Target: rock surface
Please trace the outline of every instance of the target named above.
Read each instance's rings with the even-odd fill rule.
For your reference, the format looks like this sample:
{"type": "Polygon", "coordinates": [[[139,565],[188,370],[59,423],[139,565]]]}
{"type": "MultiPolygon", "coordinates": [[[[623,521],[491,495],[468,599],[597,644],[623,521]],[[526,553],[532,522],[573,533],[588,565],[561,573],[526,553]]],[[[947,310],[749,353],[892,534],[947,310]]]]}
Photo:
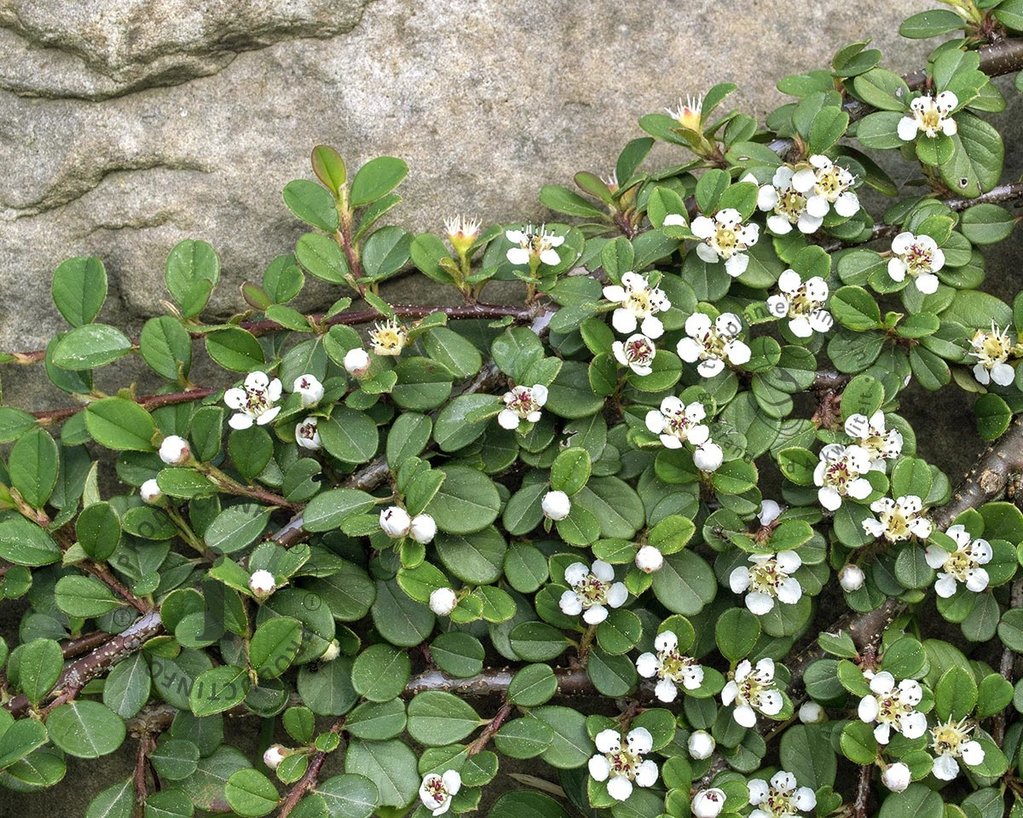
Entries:
{"type": "MultiPolygon", "coordinates": [[[[307,153],[316,142],[333,143],[355,166],[376,154],[401,155],[412,166],[398,218],[417,227],[438,229],[444,216],[463,211],[492,221],[543,217],[535,195],[542,183],[564,182],[582,167],[605,173],[621,145],[639,133],[636,118],[726,79],[740,84],[735,104],[759,114],[782,99],[773,83],[786,73],[823,66],[842,44],[870,37],[897,72],[919,67],[928,46],[898,39],[897,23],[908,14],[935,5],[929,0],[828,0],[796,7],[784,0],[691,0],[683,5],[643,0],[561,0],[543,5],[525,0],[84,0],[0,0],[0,292],[0,349],[35,349],[63,325],[49,298],[49,273],[64,257],[95,253],[106,262],[112,287],[104,319],[124,326],[160,311],[165,253],[182,238],[203,238],[219,249],[225,275],[213,308],[227,314],[240,303],[237,286],[291,246],[302,230],[284,207],[279,191],[288,180],[309,175],[307,153]]],[[[97,763],[70,761],[68,776],[56,791],[34,796],[0,794],[0,813],[29,818],[81,815],[97,790],[129,775],[134,749],[130,740],[121,753],[97,763]]],[[[927,396],[915,409],[937,428],[972,428],[962,399],[936,403],[927,396]]],[[[20,371],[2,373],[8,398],[28,404],[39,376],[20,371]]],[[[1020,249],[1016,239],[994,258],[994,271],[1014,269],[1001,261],[1020,249]]],[[[404,284],[401,299],[411,301],[429,296],[404,284]]],[[[1016,280],[1004,278],[994,284],[1003,295],[1017,287],[1016,280]]],[[[968,458],[967,448],[953,435],[948,448],[968,458]]],[[[1020,112],[1016,106],[998,122],[1002,126],[1020,112]]]]}

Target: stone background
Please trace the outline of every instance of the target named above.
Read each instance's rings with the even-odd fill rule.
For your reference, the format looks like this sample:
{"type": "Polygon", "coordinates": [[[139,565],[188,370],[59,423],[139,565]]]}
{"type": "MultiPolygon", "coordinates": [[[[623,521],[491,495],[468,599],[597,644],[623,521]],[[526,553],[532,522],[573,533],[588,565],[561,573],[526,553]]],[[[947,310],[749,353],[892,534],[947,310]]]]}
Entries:
{"type": "MultiPolygon", "coordinates": [[[[258,276],[273,257],[288,250],[302,230],[284,207],[279,190],[292,178],[308,176],[308,150],[320,141],[335,145],[354,165],[386,152],[406,159],[412,169],[397,217],[414,227],[439,229],[443,217],[460,211],[494,221],[543,217],[535,194],[544,182],[565,182],[580,168],[606,173],[624,142],[640,134],[636,118],[726,79],[741,85],[735,103],[756,115],[781,101],[773,83],[784,74],[822,66],[846,42],[871,38],[898,72],[919,67],[928,46],[899,40],[896,26],[906,15],[935,5],[929,0],[825,0],[795,5],[785,0],[549,0],[167,0],[0,0],[0,320],[0,349],[36,349],[63,325],[49,298],[49,273],[65,257],[90,253],[104,258],[112,283],[104,320],[130,327],[160,310],[163,265],[168,249],[184,237],[207,239],[221,254],[224,276],[213,308],[226,315],[239,303],[237,284],[258,276]]],[[[57,790],[37,797],[0,794],[0,814],[28,818],[81,815],[93,793],[130,769],[127,755],[88,765],[72,761],[67,779],[57,790]]],[[[15,403],[33,403],[38,373],[4,372],[4,386],[15,403]]],[[[968,422],[962,405],[949,410],[925,397],[916,408],[954,428],[968,422]]],[[[411,302],[429,296],[404,284],[400,298],[411,302]]]]}

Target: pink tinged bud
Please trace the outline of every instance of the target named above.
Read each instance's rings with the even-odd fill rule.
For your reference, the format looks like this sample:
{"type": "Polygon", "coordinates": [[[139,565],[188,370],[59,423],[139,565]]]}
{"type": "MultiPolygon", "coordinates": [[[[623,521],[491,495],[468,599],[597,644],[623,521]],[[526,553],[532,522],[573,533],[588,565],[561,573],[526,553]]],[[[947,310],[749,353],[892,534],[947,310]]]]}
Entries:
{"type": "Polygon", "coordinates": [[[176,435],[166,436],[162,442],[159,449],[159,455],[162,461],[167,465],[176,466],[182,465],[188,461],[191,455],[188,443],[184,438],[176,435]]]}
{"type": "Polygon", "coordinates": [[[267,748],[263,755],[264,764],[271,770],[276,770],[285,757],[291,752],[280,744],[274,744],[267,748]]]}
{"type": "Polygon", "coordinates": [[[660,550],[653,546],[645,545],[638,550],[635,559],[635,563],[638,568],[645,573],[652,573],[660,569],[664,563],[664,558],[660,550]]]}
{"type": "Polygon", "coordinates": [[[143,501],[148,504],[155,504],[159,502],[163,496],[156,479],[152,478],[145,481],[140,488],[140,495],[143,501]]]}
{"type": "Polygon", "coordinates": [[[264,569],[260,569],[252,573],[249,580],[249,590],[258,598],[265,598],[271,595],[277,589],[275,577],[270,571],[264,569]]]}
{"type": "Polygon", "coordinates": [[[361,378],[368,372],[371,362],[369,354],[363,348],[355,348],[348,351],[344,358],[344,366],[347,373],[352,376],[357,378],[361,378]]]}
{"type": "Polygon", "coordinates": [[[392,539],[397,539],[405,536],[409,533],[411,526],[411,520],[407,511],[399,506],[391,506],[381,512],[379,520],[381,529],[392,539]]]}
{"type": "Polygon", "coordinates": [[[432,612],[439,616],[449,616],[457,605],[457,596],[451,588],[440,588],[433,591],[430,596],[429,602],[429,606],[432,612]]]}

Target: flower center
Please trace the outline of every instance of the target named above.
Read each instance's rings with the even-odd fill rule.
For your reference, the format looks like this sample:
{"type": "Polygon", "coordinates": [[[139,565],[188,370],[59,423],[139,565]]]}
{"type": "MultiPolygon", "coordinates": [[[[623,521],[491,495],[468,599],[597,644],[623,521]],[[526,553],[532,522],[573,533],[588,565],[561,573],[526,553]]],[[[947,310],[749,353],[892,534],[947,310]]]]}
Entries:
{"type": "Polygon", "coordinates": [[[805,196],[792,188],[787,188],[779,193],[779,199],[778,203],[775,207],[775,212],[779,215],[786,217],[792,224],[796,223],[805,210],[807,201],[805,196]]]}
{"type": "Polygon", "coordinates": [[[657,653],[660,664],[659,674],[661,678],[668,679],[675,682],[679,682],[684,678],[686,670],[696,665],[695,659],[682,654],[675,648],[657,653]]]}
{"type": "Polygon", "coordinates": [[[947,722],[936,726],[931,730],[932,738],[932,745],[936,755],[946,755],[954,757],[962,756],[963,746],[968,740],[971,729],[965,726],[965,720],[958,722],[951,720],[947,722]]]}
{"type": "Polygon", "coordinates": [[[516,387],[510,391],[510,400],[506,401],[506,406],[521,417],[524,418],[541,408],[537,403],[534,397],[531,389],[524,387],[516,387]]]}
{"type": "Polygon", "coordinates": [[[901,257],[906,264],[911,275],[918,275],[932,272],[933,266],[933,254],[931,250],[918,244],[914,244],[909,247],[901,257]]]}
{"type": "Polygon", "coordinates": [[[761,806],[765,806],[771,814],[780,818],[783,816],[793,816],[797,814],[797,809],[793,802],[792,795],[782,792],[772,786],[769,789],[769,793],[765,802],[761,806]]]}
{"type": "Polygon", "coordinates": [[[666,427],[670,434],[682,441],[687,440],[689,432],[696,423],[682,412],[666,415],[666,427]]]}
{"type": "Polygon", "coordinates": [[[788,578],[788,574],[781,570],[776,559],[772,558],[764,562],[754,564],[749,568],[750,580],[750,587],[756,592],[764,593],[776,597],[780,586],[788,578]]]}
{"type": "Polygon", "coordinates": [[[961,549],[947,555],[943,567],[943,571],[949,574],[959,581],[964,582],[969,578],[969,574],[974,568],[976,563],[968,548],[961,549]]]}
{"type": "Polygon", "coordinates": [[[972,354],[981,364],[990,369],[1006,361],[1011,354],[1015,346],[1007,332],[994,331],[990,332],[978,331],[970,342],[973,349],[972,354]]]}
{"type": "Polygon", "coordinates": [[[259,388],[246,388],[246,411],[251,415],[257,417],[261,415],[272,407],[272,403],[269,399],[266,391],[259,388]]]}
{"type": "Polygon", "coordinates": [[[825,471],[825,477],[826,483],[832,486],[841,493],[845,493],[850,483],[859,476],[854,474],[847,460],[843,458],[829,464],[825,471]]]}
{"type": "Polygon", "coordinates": [[[789,316],[795,316],[808,315],[817,311],[820,307],[822,302],[812,298],[808,294],[806,285],[801,285],[797,291],[788,296],[789,306],[789,316]]]}
{"type": "Polygon", "coordinates": [[[626,309],[638,316],[644,316],[650,313],[652,310],[650,291],[646,289],[634,290],[629,289],[625,301],[623,305],[626,309]]]}
{"type": "Polygon", "coordinates": [[[605,757],[609,763],[611,776],[618,777],[625,777],[630,780],[634,780],[636,776],[638,767],[642,762],[642,757],[624,748],[617,751],[607,753],[605,757]]]}
{"type": "Polygon", "coordinates": [[[650,344],[644,339],[639,339],[625,343],[623,349],[626,360],[632,363],[647,363],[653,358],[653,350],[650,344]]]}
{"type": "Polygon", "coordinates": [[[885,694],[880,694],[876,695],[879,710],[877,718],[878,723],[882,724],[897,725],[903,716],[913,712],[913,708],[899,699],[897,690],[885,694]]]}
{"type": "Polygon", "coordinates": [[[816,177],[815,192],[826,197],[829,201],[833,203],[841,193],[848,189],[849,185],[842,177],[841,169],[834,165],[831,169],[819,172],[816,177]]]}
{"type": "Polygon", "coordinates": [[[606,597],[609,585],[599,579],[590,572],[576,585],[572,587],[582,602],[584,608],[589,608],[598,605],[603,605],[606,601],[606,597]]]}
{"type": "Polygon", "coordinates": [[[722,258],[728,259],[736,252],[746,249],[744,245],[740,242],[736,231],[731,228],[724,225],[717,225],[715,232],[711,239],[714,248],[722,258]]]}

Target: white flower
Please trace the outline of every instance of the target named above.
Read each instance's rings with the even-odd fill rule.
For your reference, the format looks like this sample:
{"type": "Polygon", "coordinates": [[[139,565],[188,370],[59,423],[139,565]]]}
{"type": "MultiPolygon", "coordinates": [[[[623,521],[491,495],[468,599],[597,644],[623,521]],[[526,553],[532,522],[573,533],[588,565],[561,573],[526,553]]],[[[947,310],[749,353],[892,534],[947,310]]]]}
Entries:
{"type": "Polygon", "coordinates": [[[1005,387],[1012,384],[1015,378],[1015,369],[1006,361],[1016,353],[1017,346],[1011,337],[1008,328],[1001,330],[992,322],[991,331],[977,330],[971,339],[971,350],[968,355],[977,359],[973,369],[974,376],[979,383],[985,386],[992,382],[1005,387]]]}
{"type": "Polygon", "coordinates": [[[620,365],[629,367],[632,371],[641,376],[649,375],[652,371],[652,365],[656,352],[656,348],[652,340],[643,334],[633,334],[623,342],[615,340],[612,344],[612,351],[616,360],[620,365]]]}
{"type": "Polygon", "coordinates": [[[697,132],[701,131],[702,111],[702,97],[687,96],[684,102],[680,97],[677,108],[666,108],[667,113],[679,123],[682,128],[697,132]]]}
{"type": "Polygon", "coordinates": [[[797,780],[792,773],[780,770],[768,782],[761,779],[752,779],[748,780],[749,802],[756,808],[750,814],[749,818],[795,818],[798,812],[808,812],[816,808],[816,794],[810,787],[797,787],[797,780]]]}
{"type": "Polygon", "coordinates": [[[711,473],[716,471],[721,465],[723,461],[723,450],[715,443],[710,441],[695,449],[693,453],[694,464],[701,472],[711,473]]]}
{"type": "Polygon", "coordinates": [[[925,558],[929,566],[938,572],[935,588],[938,597],[949,598],[955,593],[959,583],[964,584],[968,590],[977,593],[984,591],[989,585],[989,574],[983,566],[990,562],[993,556],[993,551],[988,541],[980,538],[972,539],[963,525],[954,525],[947,529],[946,534],[954,540],[957,546],[956,550],[951,553],[936,545],[929,545],[925,550],[925,558]]]}
{"type": "Polygon", "coordinates": [[[814,724],[826,721],[826,715],[821,705],[813,700],[808,700],[801,705],[797,714],[800,722],[804,724],[814,724]]]}
{"type": "Polygon", "coordinates": [[[750,554],[748,559],[752,566],[738,566],[730,573],[729,584],[733,592],[739,594],[746,592],[745,601],[746,607],[753,613],[759,616],[769,613],[774,607],[775,599],[785,604],[796,604],[802,596],[802,589],[797,579],[791,575],[801,567],[801,559],[795,551],[785,550],[774,555],[768,554],[750,554]]]}
{"type": "Polygon", "coordinates": [[[318,430],[318,419],[314,417],[309,417],[297,424],[295,428],[295,434],[296,442],[299,446],[308,450],[319,450],[321,447],[321,442],[318,430]]]}
{"type": "Polygon", "coordinates": [[[822,448],[819,462],[814,472],[814,481],[818,488],[818,499],[823,508],[829,511],[835,511],[841,506],[843,497],[849,496],[857,500],[865,499],[872,491],[871,484],[862,475],[869,473],[871,464],[869,453],[860,446],[852,445],[830,444],[822,448]]]}
{"type": "Polygon", "coordinates": [[[910,104],[910,112],[899,121],[897,128],[899,138],[907,142],[912,141],[917,138],[919,132],[923,132],[928,138],[934,138],[940,133],[950,137],[957,133],[957,122],[949,115],[958,105],[958,97],[952,91],[944,91],[933,97],[929,94],[915,98],[910,104]]]}
{"type": "Polygon", "coordinates": [[[657,635],[654,643],[656,654],[647,652],[640,655],[636,661],[637,672],[644,678],[658,678],[654,693],[658,700],[666,703],[674,701],[677,695],[677,686],[681,684],[687,690],[694,690],[700,687],[704,678],[704,669],[694,658],[682,654],[678,649],[678,638],[673,631],[663,631],[657,635]]]}
{"type": "Polygon", "coordinates": [[[662,444],[667,448],[674,449],[681,448],[684,442],[688,442],[694,446],[702,446],[709,438],[709,428],[701,422],[707,417],[703,404],[695,401],[686,405],[678,397],[670,396],[663,399],[658,410],[649,410],[645,419],[646,428],[651,432],[658,435],[662,444]]]}
{"type": "Polygon", "coordinates": [[[532,387],[516,386],[504,394],[503,399],[505,407],[498,415],[498,424],[503,428],[509,430],[517,429],[523,420],[534,423],[541,419],[541,410],[548,398],[548,388],[540,384],[536,384],[532,387]]]}
{"type": "Polygon", "coordinates": [[[182,437],[175,435],[171,435],[164,438],[159,448],[159,455],[161,459],[165,464],[173,466],[181,465],[187,462],[191,455],[188,442],[182,437]]]}
{"type": "Polygon", "coordinates": [[[765,657],[757,662],[755,669],[749,660],[742,660],[722,690],[722,704],[726,706],[734,703],[733,719],[740,725],[747,728],[755,727],[758,712],[769,717],[780,713],[784,705],[784,699],[781,693],[776,689],[774,680],[775,668],[773,660],[765,657]]]}
{"type": "Polygon", "coordinates": [[[985,752],[980,743],[969,738],[974,725],[968,725],[966,719],[956,721],[950,718],[947,722],[938,724],[931,729],[931,744],[935,755],[932,772],[936,778],[945,781],[952,781],[960,771],[959,758],[968,766],[975,766],[984,762],[985,752]]]}
{"type": "Polygon", "coordinates": [[[902,434],[896,429],[887,430],[884,412],[878,410],[869,418],[862,414],[853,414],[845,421],[844,428],[846,433],[855,443],[866,451],[871,461],[871,470],[885,471],[885,460],[895,459],[901,454],[904,442],[902,434]]]}
{"type": "Polygon", "coordinates": [[[331,662],[338,658],[340,654],[340,645],[338,639],[332,639],[323,653],[318,660],[320,662],[331,662]]]}
{"type": "Polygon", "coordinates": [[[808,207],[812,212],[819,208],[818,199],[822,199],[841,217],[848,218],[856,214],[861,209],[857,194],[850,189],[855,183],[855,177],[850,171],[822,155],[811,155],[808,160],[814,169],[814,184],[808,200],[808,207]]]}
{"type": "Polygon", "coordinates": [[[434,518],[430,515],[425,513],[421,513],[412,518],[410,525],[409,533],[413,540],[422,544],[427,544],[433,540],[437,532],[437,526],[434,518]]]}
{"type": "Polygon", "coordinates": [[[878,519],[870,518],[863,520],[862,525],[865,532],[876,538],[882,537],[892,543],[903,541],[915,537],[925,539],[931,535],[932,523],[922,515],[923,505],[920,497],[913,495],[906,495],[895,499],[884,497],[870,504],[870,509],[878,515],[878,519]]]}
{"type": "Polygon", "coordinates": [[[551,520],[558,521],[565,519],[569,514],[571,510],[571,502],[568,496],[565,492],[558,490],[554,490],[546,493],[542,499],[541,504],[541,508],[544,515],[551,520]]]}
{"type": "Polygon", "coordinates": [[[638,326],[644,335],[652,339],[660,338],[664,331],[662,322],[656,315],[669,309],[671,305],[665,293],[659,288],[650,288],[646,277],[634,272],[625,272],[621,278],[621,285],[611,285],[603,287],[603,295],[607,300],[620,305],[612,314],[612,326],[621,334],[634,333],[638,326]]]}
{"type": "Polygon", "coordinates": [[[409,532],[411,527],[411,520],[410,516],[406,510],[398,506],[390,506],[381,512],[379,518],[379,523],[382,530],[391,538],[396,539],[406,536],[409,532]]]}
{"type": "Polygon", "coordinates": [[[694,313],[685,321],[685,331],[688,337],[678,341],[677,351],[681,359],[689,364],[699,361],[698,372],[704,378],[713,377],[724,370],[726,361],[733,366],[740,366],[749,362],[751,355],[751,349],[738,337],[742,329],[742,323],[734,313],[723,313],[713,320],[705,313],[694,313]]]}
{"type": "Polygon", "coordinates": [[[726,208],[717,212],[713,218],[701,215],[693,219],[691,226],[691,232],[701,240],[696,246],[696,252],[700,259],[709,264],[724,260],[726,272],[733,277],[741,276],[748,267],[749,259],[746,251],[757,243],[759,236],[759,228],[755,223],[743,224],[741,214],[733,208],[726,208]]]}
{"type": "Polygon", "coordinates": [[[813,196],[813,207],[810,206],[810,195],[815,183],[813,169],[807,168],[797,173],[791,166],[783,165],[776,170],[771,183],[760,187],[757,198],[757,206],[763,212],[771,212],[766,221],[768,229],[776,235],[782,236],[790,233],[795,225],[803,234],[812,234],[819,229],[830,208],[829,202],[822,197],[813,196]]]}
{"type": "Polygon", "coordinates": [[[632,793],[634,784],[642,788],[653,786],[658,777],[658,768],[653,760],[644,760],[643,756],[651,751],[653,742],[650,732],[643,727],[632,729],[625,737],[626,746],[622,747],[622,738],[617,729],[606,729],[598,733],[594,739],[598,753],[589,758],[588,769],[591,777],[598,782],[607,782],[608,794],[617,801],[626,801],[632,793]]]}
{"type": "Polygon", "coordinates": [[[419,796],[422,803],[435,817],[447,812],[450,808],[452,797],[456,795],[461,788],[461,776],[456,770],[449,770],[440,775],[433,772],[423,777],[419,792],[419,796]]]}
{"type": "Polygon", "coordinates": [[[304,374],[295,379],[292,391],[300,396],[301,405],[305,408],[316,405],[323,398],[324,392],[324,388],[321,382],[314,376],[310,374],[304,374]]]}
{"type": "Polygon", "coordinates": [[[376,324],[369,334],[369,338],[373,351],[377,355],[395,357],[399,356],[408,342],[407,331],[394,317],[384,322],[376,324]]]}
{"type": "Polygon", "coordinates": [[[253,572],[250,577],[248,585],[250,590],[254,596],[261,599],[270,596],[277,588],[275,577],[271,572],[265,569],[260,569],[253,572]]]}
{"type": "Polygon", "coordinates": [[[273,744],[266,749],[263,755],[263,762],[270,770],[276,770],[285,757],[290,754],[290,750],[282,745],[278,744],[273,744]]]}
{"type": "Polygon", "coordinates": [[[444,220],[444,226],[448,239],[454,249],[460,254],[464,255],[475,241],[479,234],[482,223],[479,219],[470,219],[464,216],[458,216],[444,220]]]}
{"type": "Polygon", "coordinates": [[[664,557],[660,550],[654,546],[650,545],[643,545],[637,552],[635,559],[635,566],[645,573],[652,573],[660,570],[664,563],[664,557]]]}
{"type": "Polygon", "coordinates": [[[907,275],[914,279],[917,289],[922,293],[930,295],[938,290],[939,280],[935,273],[942,269],[945,263],[945,255],[932,237],[925,235],[917,236],[908,231],[898,234],[892,241],[891,249],[893,256],[889,259],[887,267],[888,273],[894,282],[903,282],[907,275]]]}
{"type": "Polygon", "coordinates": [[[628,600],[628,591],[623,583],[614,581],[614,569],[609,563],[596,559],[589,568],[581,562],[572,563],[565,569],[565,582],[572,588],[563,593],[559,602],[562,612],[569,616],[576,616],[581,613],[584,621],[590,625],[597,625],[608,617],[608,608],[619,608],[628,600]]]}
{"type": "Polygon", "coordinates": [[[777,318],[787,318],[789,330],[798,338],[810,338],[814,332],[825,333],[833,327],[834,319],[825,308],[829,294],[829,287],[822,277],[812,277],[804,283],[799,274],[792,270],[785,270],[779,278],[778,285],[781,294],[771,296],[766,300],[768,311],[777,318]]]}
{"type": "Polygon", "coordinates": [[[839,573],[839,583],[843,590],[847,592],[853,592],[862,588],[865,581],[865,575],[862,569],[857,565],[849,563],[843,566],[839,573]]]}
{"type": "Polygon", "coordinates": [[[264,425],[271,423],[280,412],[280,407],[273,405],[280,399],[282,392],[282,383],[277,377],[271,380],[266,373],[257,371],[246,376],[243,388],[232,388],[225,391],[224,398],[225,405],[237,411],[228,421],[230,427],[238,430],[250,428],[253,424],[264,425]]]}
{"type": "Polygon", "coordinates": [[[909,679],[899,682],[897,686],[893,675],[885,670],[873,675],[870,679],[871,694],[862,698],[858,707],[858,717],[867,724],[875,723],[874,736],[878,743],[885,745],[889,743],[893,729],[908,739],[917,739],[927,731],[926,715],[915,710],[922,698],[922,689],[918,682],[909,679]]]}
{"type": "Polygon", "coordinates": [[[717,787],[698,791],[693,798],[690,806],[693,818],[717,818],[723,810],[726,797],[725,792],[717,787]]]}
{"type": "Polygon", "coordinates": [[[429,599],[429,606],[432,612],[439,616],[446,616],[450,615],[457,605],[458,599],[453,589],[449,588],[439,588],[431,592],[429,599]]]}
{"type": "Polygon", "coordinates": [[[687,747],[690,757],[697,760],[703,760],[709,758],[713,753],[716,747],[716,741],[712,735],[708,732],[703,730],[696,730],[691,733],[687,743],[687,747]]]}
{"type": "Polygon", "coordinates": [[[517,246],[510,248],[506,254],[509,262],[514,265],[524,265],[529,264],[535,259],[548,266],[554,266],[560,263],[560,256],[555,249],[564,243],[565,238],[546,231],[544,224],[537,228],[532,225],[527,225],[524,230],[508,230],[505,235],[509,242],[517,246]]]}
{"type": "Polygon", "coordinates": [[[906,764],[902,762],[898,762],[886,767],[882,773],[882,781],[887,788],[893,792],[902,792],[907,789],[911,781],[911,772],[906,764]]]}
{"type": "Polygon", "coordinates": [[[159,503],[163,496],[156,479],[150,478],[143,482],[140,488],[140,496],[143,501],[148,504],[155,504],[159,503]]]}
{"type": "Polygon", "coordinates": [[[344,368],[349,375],[356,378],[362,378],[368,371],[372,362],[367,351],[359,346],[348,351],[345,355],[343,360],[344,368]]]}

